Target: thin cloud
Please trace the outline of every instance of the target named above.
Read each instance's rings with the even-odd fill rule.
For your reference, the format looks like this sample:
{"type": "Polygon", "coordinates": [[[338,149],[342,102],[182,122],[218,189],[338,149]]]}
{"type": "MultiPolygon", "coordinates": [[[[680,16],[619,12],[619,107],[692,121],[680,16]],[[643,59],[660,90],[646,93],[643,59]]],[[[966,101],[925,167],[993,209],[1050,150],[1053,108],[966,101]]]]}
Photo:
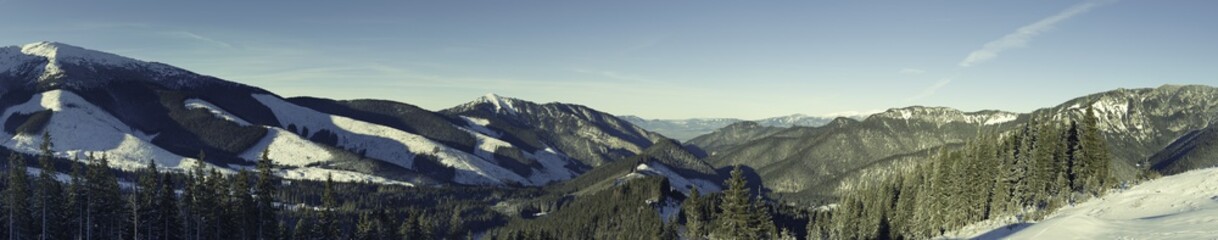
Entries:
{"type": "Polygon", "coordinates": [[[202,36],[191,32],[185,31],[174,31],[170,32],[166,32],[167,35],[175,37],[190,39],[199,41],[220,46],[226,48],[235,48],[232,44],[225,42],[202,36]]]}
{"type": "Polygon", "coordinates": [[[1089,1],[1072,6],[1057,14],[1028,25],[1021,27],[1015,31],[996,40],[987,43],[980,49],[973,51],[963,60],[958,65],[962,67],[970,67],[993,59],[1003,52],[1015,48],[1025,47],[1031,39],[1049,30],[1053,29],[1055,25],[1068,19],[1087,12],[1096,7],[1103,5],[1106,2],[1093,1],[1089,1]]]}
{"type": "Polygon", "coordinates": [[[919,75],[925,73],[926,71],[921,69],[909,68],[904,68],[900,70],[899,69],[898,73],[904,75],[919,75]]]}
{"type": "Polygon", "coordinates": [[[951,77],[947,78],[943,78],[934,84],[926,88],[920,93],[907,99],[906,101],[910,102],[922,99],[930,96],[936,93],[940,89],[946,86],[953,81],[956,77],[951,77]]]}

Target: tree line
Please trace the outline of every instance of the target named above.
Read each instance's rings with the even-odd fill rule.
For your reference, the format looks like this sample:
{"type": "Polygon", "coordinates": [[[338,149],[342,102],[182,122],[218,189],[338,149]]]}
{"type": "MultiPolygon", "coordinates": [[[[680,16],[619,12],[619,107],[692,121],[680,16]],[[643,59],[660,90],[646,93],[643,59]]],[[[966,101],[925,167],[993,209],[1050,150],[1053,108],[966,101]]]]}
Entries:
{"type": "Polygon", "coordinates": [[[917,163],[907,169],[877,176],[868,176],[843,184],[836,207],[811,214],[808,227],[809,239],[923,239],[933,237],[978,221],[1003,218],[1016,222],[1039,220],[1057,208],[1103,194],[1118,184],[1110,173],[1111,159],[1092,110],[1088,108],[1081,120],[1032,122],[1013,132],[980,138],[955,151],[942,150],[928,161],[917,163]]]}
{"type": "Polygon", "coordinates": [[[277,240],[368,239],[459,239],[504,223],[503,216],[486,209],[499,199],[537,196],[537,190],[523,189],[514,190],[485,187],[418,188],[367,183],[338,183],[329,178],[322,182],[306,180],[284,181],[273,173],[278,168],[264,151],[252,168],[225,173],[202,163],[206,156],[200,152],[197,163],[181,171],[164,171],[153,162],[138,171],[125,172],[112,169],[106,155],[87,155],[83,161],[57,159],[53,156],[51,136],[44,133],[36,162],[32,164],[26,162],[27,155],[11,152],[0,185],[3,190],[0,200],[0,235],[9,239],[142,239],[203,240],[222,239],[277,240]]]}

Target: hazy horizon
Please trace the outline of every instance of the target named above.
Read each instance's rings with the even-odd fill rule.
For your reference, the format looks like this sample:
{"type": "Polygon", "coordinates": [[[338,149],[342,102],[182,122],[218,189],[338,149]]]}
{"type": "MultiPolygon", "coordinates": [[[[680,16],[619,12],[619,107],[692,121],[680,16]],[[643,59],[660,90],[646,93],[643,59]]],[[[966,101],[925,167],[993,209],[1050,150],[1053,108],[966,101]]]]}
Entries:
{"type": "Polygon", "coordinates": [[[1076,97],[1119,88],[1152,88],[1167,84],[1206,84],[1218,83],[1218,33],[1212,26],[1218,17],[1208,11],[1218,5],[1211,1],[1040,1],[1009,3],[843,2],[714,3],[696,2],[581,2],[577,3],[483,2],[468,4],[448,2],[392,2],[375,6],[332,2],[293,4],[218,1],[178,3],[152,1],[84,2],[7,1],[0,2],[14,11],[0,17],[0,45],[18,45],[38,41],[55,41],[139,59],[166,63],[204,74],[260,87],[285,96],[311,96],[340,99],[373,98],[404,102],[435,110],[456,106],[490,93],[537,102],[561,102],[585,105],[610,113],[654,119],[717,118],[758,119],[796,114],[820,116],[850,112],[864,113],[914,105],[950,107],[970,111],[990,109],[1017,112],[1052,106],[1076,97]]]}

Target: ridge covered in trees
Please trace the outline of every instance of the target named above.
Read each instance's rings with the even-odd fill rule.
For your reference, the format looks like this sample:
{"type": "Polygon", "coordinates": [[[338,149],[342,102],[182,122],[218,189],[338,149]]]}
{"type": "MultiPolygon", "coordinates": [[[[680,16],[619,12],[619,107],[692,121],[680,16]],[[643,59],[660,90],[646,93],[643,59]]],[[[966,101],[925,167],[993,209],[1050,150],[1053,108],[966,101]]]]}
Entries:
{"type": "Polygon", "coordinates": [[[997,136],[980,137],[975,141],[956,151],[942,151],[931,159],[891,173],[865,177],[843,184],[841,198],[835,208],[813,213],[808,227],[809,239],[922,239],[934,237],[978,221],[1003,218],[1022,222],[1042,219],[1047,214],[1060,207],[1104,194],[1106,190],[1117,186],[1117,180],[1109,174],[1111,162],[1104,140],[1100,137],[1093,112],[1088,108],[1081,121],[1049,121],[1025,124],[1021,129],[997,136]]]}

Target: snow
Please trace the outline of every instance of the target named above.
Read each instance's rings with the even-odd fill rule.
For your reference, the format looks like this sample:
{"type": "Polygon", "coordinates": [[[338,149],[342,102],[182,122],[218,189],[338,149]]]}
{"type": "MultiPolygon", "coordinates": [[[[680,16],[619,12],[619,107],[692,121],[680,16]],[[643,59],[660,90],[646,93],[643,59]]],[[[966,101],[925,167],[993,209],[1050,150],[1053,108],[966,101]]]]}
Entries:
{"type": "Polygon", "coordinates": [[[1019,115],[1013,114],[999,114],[1001,115],[994,116],[990,118],[982,124],[987,125],[992,125],[1004,123],[1016,120],[1018,116],[1019,115]]]}
{"type": "Polygon", "coordinates": [[[199,99],[192,99],[184,100],[184,104],[187,109],[202,109],[207,110],[214,115],[219,118],[229,121],[233,122],[241,126],[248,126],[253,125],[248,122],[214,105],[209,102],[199,99]]]}
{"type": "Polygon", "coordinates": [[[480,133],[494,138],[498,138],[502,137],[502,133],[497,132],[492,130],[488,128],[490,121],[486,119],[464,116],[459,116],[468,123],[467,127],[472,130],[480,133]]]}
{"type": "MultiPolygon", "coordinates": [[[[144,167],[149,159],[155,160],[161,166],[181,168],[193,159],[179,156],[152,144],[151,139],[157,134],[147,134],[128,126],[105,111],[72,92],[61,90],[53,90],[36,94],[27,102],[13,106],[5,110],[0,120],[6,121],[15,114],[28,114],[51,109],[53,113],[45,128],[50,131],[54,147],[53,150],[58,157],[83,159],[88,154],[103,154],[110,159],[113,167],[126,170],[138,169],[144,167]]],[[[6,132],[0,132],[0,136],[4,139],[3,146],[24,153],[37,153],[42,141],[41,134],[20,134],[12,135],[6,132]]]]}
{"type": "MultiPolygon", "coordinates": [[[[571,171],[567,166],[571,162],[568,157],[548,147],[531,153],[521,151],[525,158],[534,160],[542,165],[542,169],[533,169],[533,171],[528,177],[528,184],[538,186],[543,185],[550,182],[574,178],[577,174],[571,171]]],[[[520,149],[512,144],[471,129],[460,128],[475,137],[477,145],[474,150],[475,154],[484,159],[497,162],[494,155],[495,151],[501,148],[506,148],[516,150],[520,149]]]]}
{"type": "Polygon", "coordinates": [[[701,179],[689,179],[675,172],[663,164],[653,162],[651,163],[646,163],[636,166],[635,171],[625,178],[629,178],[640,177],[637,175],[655,175],[664,176],[669,181],[670,187],[688,196],[692,187],[697,187],[700,193],[711,193],[721,191],[721,188],[713,182],[701,179]]]}
{"type": "Polygon", "coordinates": [[[1111,191],[1106,197],[1089,200],[1072,207],[1067,207],[1059,210],[1046,219],[1037,223],[1009,228],[1001,227],[973,236],[982,239],[1194,239],[1213,239],[1218,237],[1218,168],[1207,168],[1165,177],[1147,182],[1122,191],[1111,191]]]}
{"type": "Polygon", "coordinates": [[[239,155],[240,158],[252,161],[256,161],[261,158],[262,152],[269,149],[268,157],[278,165],[302,167],[315,163],[329,161],[332,157],[331,153],[323,147],[315,143],[282,129],[273,127],[267,127],[268,132],[259,142],[239,155]]]}
{"type": "MultiPolygon", "coordinates": [[[[192,77],[197,75],[188,71],[164,64],[153,62],[147,62],[117,55],[83,48],[61,43],[45,41],[16,46],[0,48],[0,73],[8,72],[12,74],[19,73],[13,70],[35,70],[39,76],[37,80],[42,81],[60,78],[65,75],[63,67],[65,64],[83,67],[90,70],[97,70],[101,68],[118,68],[143,72],[148,74],[154,82],[173,88],[178,88],[208,83],[217,83],[217,81],[200,81],[192,77]],[[36,69],[26,69],[17,67],[36,67],[36,69]]],[[[81,85],[104,86],[108,82],[96,81],[78,81],[64,84],[81,85]]]]}
{"type": "Polygon", "coordinates": [[[339,136],[337,145],[341,148],[364,152],[366,156],[383,160],[396,165],[413,169],[414,157],[420,154],[435,156],[443,164],[457,169],[454,182],[465,184],[494,185],[510,183],[527,183],[526,179],[500,166],[471,154],[453,149],[421,136],[385,126],[360,121],[344,117],[327,114],[293,104],[272,95],[256,94],[252,96],[268,107],[282,125],[294,124],[299,129],[308,128],[312,135],[324,129],[339,136]]]}
{"type": "Polygon", "coordinates": [[[10,72],[23,65],[37,60],[39,57],[27,55],[22,52],[22,48],[18,46],[10,46],[6,47],[0,48],[0,73],[10,72]]]}
{"type": "Polygon", "coordinates": [[[513,103],[513,99],[502,97],[493,93],[488,93],[480,99],[483,102],[491,103],[495,108],[495,112],[504,112],[515,115],[516,111],[513,103]]]}
{"type": "Polygon", "coordinates": [[[657,206],[657,210],[659,214],[661,219],[664,223],[668,223],[671,221],[676,221],[681,209],[680,203],[672,199],[666,199],[661,205],[657,206]]]}
{"type": "Polygon", "coordinates": [[[380,184],[394,184],[406,186],[414,186],[413,184],[406,182],[393,180],[385,178],[362,173],[340,170],[319,168],[315,167],[308,167],[304,168],[296,168],[279,170],[276,174],[286,179],[299,180],[323,180],[330,176],[335,182],[366,182],[380,184]]]}

